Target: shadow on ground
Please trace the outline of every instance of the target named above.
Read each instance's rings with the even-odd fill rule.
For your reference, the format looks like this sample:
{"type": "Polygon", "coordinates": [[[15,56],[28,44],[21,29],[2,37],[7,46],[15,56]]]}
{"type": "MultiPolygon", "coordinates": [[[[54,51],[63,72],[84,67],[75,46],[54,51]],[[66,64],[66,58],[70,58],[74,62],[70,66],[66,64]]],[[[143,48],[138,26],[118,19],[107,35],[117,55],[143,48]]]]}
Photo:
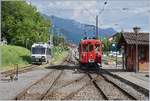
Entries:
{"type": "MultiPolygon", "coordinates": [[[[44,67],[47,69],[51,69],[64,70],[71,70],[76,71],[74,72],[78,74],[81,73],[88,73],[93,74],[106,73],[101,71],[103,71],[100,67],[96,66],[89,66],[91,67],[86,66],[86,68],[84,65],[84,68],[78,65],[71,66],[67,65],[56,65],[52,66],[44,67]]],[[[120,71],[121,71],[121,70],[120,69],[120,71]]]]}
{"type": "Polygon", "coordinates": [[[104,69],[110,72],[126,72],[126,70],[122,69],[104,69]]]}

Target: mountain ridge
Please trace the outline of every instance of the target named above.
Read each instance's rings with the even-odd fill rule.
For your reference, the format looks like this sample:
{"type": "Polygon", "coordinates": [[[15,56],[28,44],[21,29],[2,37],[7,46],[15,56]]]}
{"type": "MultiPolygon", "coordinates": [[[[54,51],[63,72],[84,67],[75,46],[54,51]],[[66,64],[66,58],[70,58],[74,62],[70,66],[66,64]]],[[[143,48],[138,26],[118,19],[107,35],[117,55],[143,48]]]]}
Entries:
{"type": "MultiPolygon", "coordinates": [[[[60,34],[64,36],[66,36],[64,37],[68,40],[73,40],[74,43],[78,44],[80,40],[80,39],[84,39],[82,38],[87,35],[88,37],[92,37],[95,36],[95,32],[94,28],[95,30],[95,25],[85,24],[79,22],[71,19],[66,19],[58,17],[53,15],[49,16],[44,14],[42,14],[44,18],[45,17],[47,19],[51,20],[52,24],[53,24],[53,28],[52,29],[55,34],[58,33],[56,34],[60,34]],[[85,33],[86,31],[86,35],[85,33]],[[88,27],[85,27],[86,26],[88,27]]],[[[98,28],[98,31],[100,38],[103,38],[107,36],[111,36],[113,34],[117,32],[112,28],[108,28],[104,29],[98,28]]]]}

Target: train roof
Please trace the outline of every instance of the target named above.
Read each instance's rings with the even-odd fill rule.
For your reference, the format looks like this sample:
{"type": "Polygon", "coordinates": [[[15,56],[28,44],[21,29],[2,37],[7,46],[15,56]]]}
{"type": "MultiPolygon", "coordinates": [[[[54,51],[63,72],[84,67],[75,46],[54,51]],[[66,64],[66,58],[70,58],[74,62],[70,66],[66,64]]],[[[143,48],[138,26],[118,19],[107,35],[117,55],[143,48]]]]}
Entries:
{"type": "Polygon", "coordinates": [[[41,46],[42,47],[49,48],[51,46],[49,44],[40,42],[39,43],[35,43],[31,46],[34,47],[41,46]]]}
{"type": "Polygon", "coordinates": [[[97,39],[83,39],[85,40],[81,40],[80,43],[81,44],[95,43],[93,44],[97,43],[101,43],[100,44],[103,42],[97,39]]]}

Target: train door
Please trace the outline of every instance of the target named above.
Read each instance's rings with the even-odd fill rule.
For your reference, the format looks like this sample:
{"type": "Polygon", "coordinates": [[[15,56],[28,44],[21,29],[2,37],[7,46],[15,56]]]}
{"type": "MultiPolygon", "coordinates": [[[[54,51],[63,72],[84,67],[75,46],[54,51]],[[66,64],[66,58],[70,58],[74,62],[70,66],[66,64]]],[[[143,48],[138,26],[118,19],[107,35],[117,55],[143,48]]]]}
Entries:
{"type": "Polygon", "coordinates": [[[102,46],[98,43],[96,43],[95,46],[96,59],[96,62],[101,64],[102,52],[102,46]]]}
{"type": "Polygon", "coordinates": [[[101,45],[97,43],[96,45],[95,43],[95,49],[96,53],[100,53],[101,55],[102,51],[102,46],[101,45]]]}
{"type": "Polygon", "coordinates": [[[88,62],[90,63],[94,63],[95,59],[95,57],[94,46],[92,43],[88,44],[88,62]]]}
{"type": "Polygon", "coordinates": [[[83,63],[87,63],[88,62],[87,59],[88,46],[87,44],[81,44],[80,51],[80,62],[83,63]]]}

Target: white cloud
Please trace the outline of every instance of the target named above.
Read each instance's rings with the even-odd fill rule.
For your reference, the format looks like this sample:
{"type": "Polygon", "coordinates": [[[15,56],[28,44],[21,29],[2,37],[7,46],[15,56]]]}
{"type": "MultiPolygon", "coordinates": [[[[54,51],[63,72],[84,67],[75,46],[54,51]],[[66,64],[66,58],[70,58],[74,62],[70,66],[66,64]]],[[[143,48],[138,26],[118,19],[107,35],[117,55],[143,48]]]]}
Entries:
{"type": "MultiPolygon", "coordinates": [[[[73,19],[82,23],[93,24],[95,24],[95,17],[98,12],[103,8],[104,2],[106,0],[86,0],[88,1],[82,0],[76,0],[78,1],[72,0],[62,0],[64,1],[58,0],[54,0],[56,1],[50,0],[27,0],[29,1],[38,8],[39,11],[48,15],[55,15],[64,18],[73,19]]],[[[143,15],[141,19],[145,18],[144,16],[148,16],[147,10],[148,12],[149,8],[149,5],[148,0],[108,0],[108,2],[103,13],[100,15],[99,16],[99,23],[102,24],[103,27],[107,27],[114,26],[115,22],[116,23],[122,24],[122,26],[127,26],[129,22],[131,24],[129,25],[138,24],[142,26],[143,21],[141,20],[140,23],[135,23],[137,19],[138,21],[139,19],[137,16],[138,14],[143,15]],[[134,21],[129,20],[131,19],[131,18],[136,18],[132,20],[134,21]],[[128,20],[132,21],[131,22],[130,22],[128,20]]]]}

